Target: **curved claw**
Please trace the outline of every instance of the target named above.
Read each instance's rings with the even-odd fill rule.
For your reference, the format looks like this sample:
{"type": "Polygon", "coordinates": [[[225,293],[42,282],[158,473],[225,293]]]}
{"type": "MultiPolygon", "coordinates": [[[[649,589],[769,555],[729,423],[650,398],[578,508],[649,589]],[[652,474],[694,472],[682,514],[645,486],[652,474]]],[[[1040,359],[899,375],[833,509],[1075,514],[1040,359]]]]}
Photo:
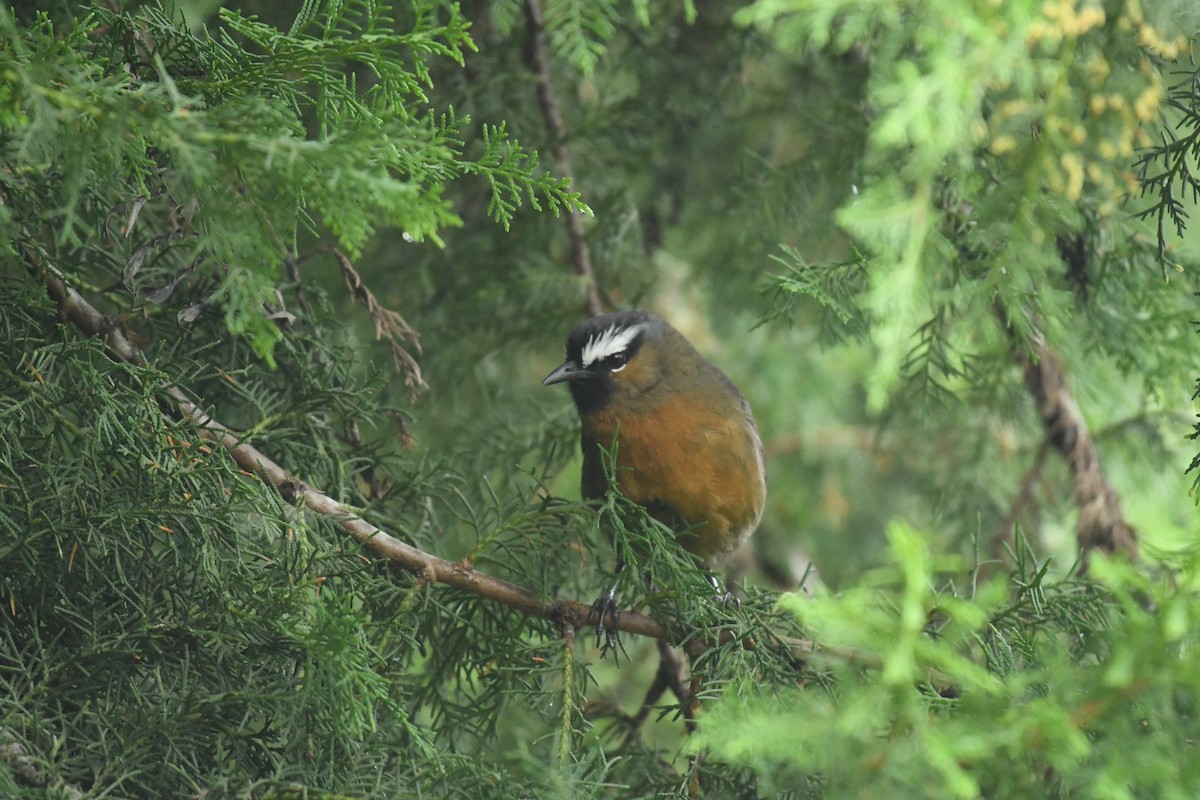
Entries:
{"type": "Polygon", "coordinates": [[[723,608],[727,608],[732,605],[735,608],[740,607],[741,600],[732,592],[727,585],[723,590],[717,578],[710,574],[706,577],[716,593],[714,597],[715,601],[723,608]]]}
{"type": "Polygon", "coordinates": [[[596,646],[601,647],[602,638],[605,648],[616,648],[618,641],[617,627],[620,611],[619,606],[615,598],[615,592],[616,586],[614,585],[597,599],[591,606],[588,616],[588,624],[595,623],[596,639],[596,646]],[[611,620],[611,625],[606,625],[606,619],[611,620]]]}
{"type": "Polygon", "coordinates": [[[735,609],[740,608],[741,599],[728,590],[719,594],[714,598],[721,607],[726,609],[732,606],[735,609]]]}

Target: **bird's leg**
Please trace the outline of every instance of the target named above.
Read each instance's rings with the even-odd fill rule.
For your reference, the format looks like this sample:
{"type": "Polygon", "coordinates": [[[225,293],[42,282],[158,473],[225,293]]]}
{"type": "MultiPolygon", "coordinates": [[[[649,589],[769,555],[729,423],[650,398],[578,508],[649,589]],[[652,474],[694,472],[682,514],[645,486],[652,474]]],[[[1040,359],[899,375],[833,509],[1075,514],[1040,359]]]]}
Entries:
{"type": "Polygon", "coordinates": [[[625,567],[625,561],[622,554],[618,553],[616,568],[613,583],[593,604],[589,610],[588,623],[595,623],[596,637],[596,647],[600,646],[603,638],[605,648],[615,649],[618,641],[616,628],[619,616],[619,606],[616,600],[616,593],[619,586],[620,576],[625,567]],[[611,619],[611,625],[606,625],[606,618],[611,619]]]}

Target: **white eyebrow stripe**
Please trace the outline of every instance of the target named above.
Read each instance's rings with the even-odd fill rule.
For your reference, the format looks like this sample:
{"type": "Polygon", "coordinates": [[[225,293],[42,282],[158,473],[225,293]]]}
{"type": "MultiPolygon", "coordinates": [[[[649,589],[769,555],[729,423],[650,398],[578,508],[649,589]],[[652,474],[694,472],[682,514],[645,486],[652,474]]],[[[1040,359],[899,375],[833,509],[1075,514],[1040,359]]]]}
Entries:
{"type": "Polygon", "coordinates": [[[614,324],[605,330],[591,337],[582,349],[581,358],[581,366],[586,367],[611,356],[624,351],[641,330],[643,326],[639,324],[620,329],[614,324]]]}

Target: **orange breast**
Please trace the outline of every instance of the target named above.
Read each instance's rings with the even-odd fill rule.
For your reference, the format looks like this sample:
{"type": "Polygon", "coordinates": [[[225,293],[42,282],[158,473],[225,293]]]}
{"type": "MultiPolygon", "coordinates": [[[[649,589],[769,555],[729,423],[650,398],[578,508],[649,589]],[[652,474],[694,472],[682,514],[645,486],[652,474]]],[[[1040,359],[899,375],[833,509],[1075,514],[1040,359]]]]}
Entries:
{"type": "Polygon", "coordinates": [[[679,541],[703,562],[710,563],[740,545],[758,524],[765,501],[766,488],[757,434],[739,407],[722,412],[700,403],[687,402],[676,395],[647,413],[630,414],[607,408],[583,421],[583,495],[587,498],[602,496],[606,488],[600,451],[610,449],[616,434],[618,450],[618,488],[629,498],[647,507],[665,523],[692,529],[679,541]]]}

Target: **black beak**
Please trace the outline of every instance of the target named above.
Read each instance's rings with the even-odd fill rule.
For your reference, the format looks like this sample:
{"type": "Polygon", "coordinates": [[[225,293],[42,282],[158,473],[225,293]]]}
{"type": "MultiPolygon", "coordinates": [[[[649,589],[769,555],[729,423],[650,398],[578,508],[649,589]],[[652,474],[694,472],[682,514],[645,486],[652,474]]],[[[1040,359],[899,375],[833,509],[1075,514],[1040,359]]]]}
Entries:
{"type": "Polygon", "coordinates": [[[566,381],[588,377],[591,373],[587,370],[578,366],[573,361],[568,360],[549,374],[544,380],[542,385],[547,386],[566,381]]]}

